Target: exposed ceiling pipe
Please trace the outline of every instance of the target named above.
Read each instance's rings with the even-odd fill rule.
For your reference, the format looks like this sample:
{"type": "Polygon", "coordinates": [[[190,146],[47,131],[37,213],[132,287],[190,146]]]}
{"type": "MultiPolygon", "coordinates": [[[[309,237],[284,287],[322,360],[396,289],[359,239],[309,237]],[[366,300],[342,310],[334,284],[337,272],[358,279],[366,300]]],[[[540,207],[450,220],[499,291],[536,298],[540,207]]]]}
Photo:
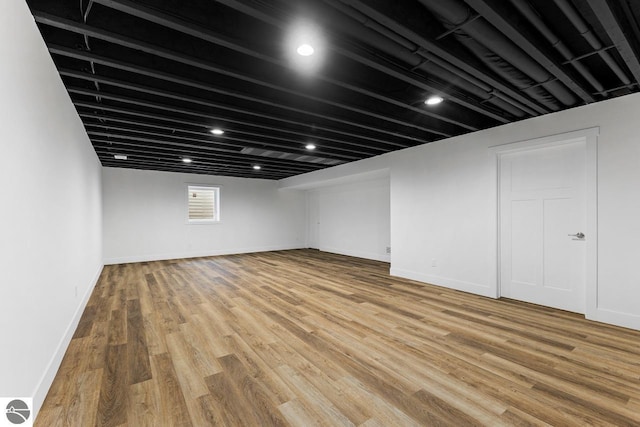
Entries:
{"type": "MultiPolygon", "coordinates": [[[[303,151],[287,148],[284,150],[274,150],[270,148],[236,146],[242,155],[249,155],[272,158],[284,161],[287,160],[296,162],[320,164],[333,166],[346,163],[346,160],[333,157],[322,156],[317,153],[311,154],[307,151],[303,151]]],[[[122,127],[107,125],[100,123],[85,123],[85,130],[94,132],[102,130],[111,136],[116,138],[125,136],[148,138],[170,138],[170,143],[176,140],[199,142],[206,144],[211,144],[209,140],[190,139],[191,138],[139,130],[126,127],[122,127]],[[91,129],[97,129],[96,131],[91,129]]]]}
{"type": "Polygon", "coordinates": [[[456,34],[456,39],[483,61],[487,67],[503,79],[509,81],[522,92],[546,106],[551,110],[555,111],[559,108],[556,99],[548,92],[542,88],[527,76],[507,63],[500,57],[479,42],[465,34],[456,34]]]}
{"type": "MultiPolygon", "coordinates": [[[[102,104],[94,104],[78,101],[74,101],[75,108],[85,108],[95,111],[109,112],[137,118],[151,119],[156,121],[169,123],[173,125],[177,124],[205,128],[207,133],[211,127],[211,120],[203,120],[199,122],[160,115],[142,111],[137,111],[119,107],[109,106],[102,104]]],[[[270,134],[266,139],[299,144],[303,141],[307,140],[322,141],[323,149],[330,150],[340,150],[350,152],[377,155],[388,151],[387,149],[363,144],[355,144],[350,141],[344,141],[336,140],[331,143],[332,140],[316,135],[304,137],[303,139],[290,139],[277,136],[270,134]],[[358,149],[350,149],[344,147],[363,147],[358,149]],[[369,150],[362,150],[366,147],[369,150]],[[338,146],[342,148],[335,148],[338,146]]],[[[251,136],[264,136],[264,133],[258,133],[252,132],[242,129],[235,129],[234,133],[250,135],[251,136]]],[[[102,114],[96,119],[103,119],[106,121],[113,120],[113,117],[102,114]]],[[[88,116],[89,113],[79,112],[80,117],[88,116]]],[[[261,145],[268,146],[269,144],[261,141],[261,145]]],[[[138,122],[142,125],[149,122],[138,122]]]]}
{"type": "MultiPolygon", "coordinates": [[[[163,48],[155,45],[90,26],[43,12],[33,11],[36,22],[80,34],[87,34],[93,37],[104,41],[147,53],[173,61],[240,80],[314,101],[338,107],[383,121],[391,122],[401,126],[410,127],[425,132],[446,137],[451,137],[453,133],[432,128],[427,128],[415,123],[398,120],[360,108],[326,99],[266,82],[266,81],[223,68],[212,63],[163,48]]],[[[405,138],[426,142],[407,135],[405,138]]],[[[404,103],[397,102],[399,107],[406,107],[404,103]]],[[[424,109],[410,108],[424,113],[424,109]]]]}
{"type": "Polygon", "coordinates": [[[503,99],[494,96],[492,88],[475,77],[451,65],[447,66],[446,62],[427,52],[420,52],[419,46],[410,41],[403,38],[368,18],[362,14],[336,0],[324,0],[343,14],[331,14],[330,24],[337,27],[342,31],[406,63],[413,69],[420,69],[431,75],[438,77],[441,81],[451,83],[510,114],[516,117],[522,117],[529,109],[521,108],[521,104],[508,103],[503,99]],[[352,20],[358,21],[362,26],[355,25],[352,20]],[[352,19],[347,19],[344,15],[348,15],[352,19]]]}
{"type": "Polygon", "coordinates": [[[607,0],[586,0],[587,2],[598,18],[615,47],[628,68],[634,80],[631,85],[640,83],[640,61],[637,54],[637,49],[632,45],[637,44],[632,41],[633,35],[625,33],[613,11],[607,0]]]}
{"type": "MultiPolygon", "coordinates": [[[[194,174],[219,175],[230,176],[247,177],[246,172],[247,168],[251,167],[252,162],[246,161],[231,166],[226,163],[216,162],[205,162],[199,161],[187,165],[182,162],[175,162],[186,152],[182,151],[170,156],[140,156],[133,153],[131,157],[136,159],[135,162],[126,164],[127,169],[150,169],[160,171],[176,172],[194,174]]],[[[94,144],[95,149],[99,156],[101,162],[104,167],[124,167],[123,162],[113,159],[114,150],[109,150],[110,147],[98,147],[94,144]]],[[[284,170],[281,168],[263,168],[260,172],[259,178],[276,180],[295,175],[295,173],[284,170]]]]}
{"type": "MultiPolygon", "coordinates": [[[[620,2],[621,13],[628,17],[628,23],[631,30],[632,34],[628,34],[630,39],[640,40],[640,26],[637,19],[634,16],[634,12],[632,9],[631,2],[620,2]]],[[[605,26],[606,30],[606,17],[604,17],[600,14],[592,7],[592,8],[601,19],[601,21],[605,26]]],[[[614,39],[612,37],[612,42],[614,39]]]]}
{"type": "Polygon", "coordinates": [[[263,159],[267,159],[269,165],[291,170],[295,170],[303,173],[313,169],[313,163],[307,162],[300,163],[285,159],[269,158],[258,156],[248,158],[249,155],[241,153],[239,150],[233,151],[222,151],[207,144],[195,144],[178,142],[174,144],[170,141],[153,139],[133,136],[123,137],[119,135],[91,130],[87,130],[92,142],[96,142],[108,144],[114,146],[130,146],[139,149],[139,151],[146,150],[148,154],[149,145],[144,143],[155,142],[153,149],[158,152],[184,152],[186,149],[196,157],[213,157],[224,162],[242,164],[249,160],[257,161],[263,159]],[[101,139],[103,138],[114,138],[112,139],[101,139]]]}
{"type": "MultiPolygon", "coordinates": [[[[87,135],[92,136],[108,138],[118,138],[127,141],[134,141],[159,145],[157,146],[166,145],[169,147],[179,147],[191,149],[197,149],[210,152],[214,152],[224,159],[233,159],[266,162],[263,157],[241,154],[239,150],[229,150],[216,148],[208,144],[185,142],[185,143],[172,140],[165,140],[154,138],[148,138],[141,136],[121,134],[115,134],[111,132],[103,132],[91,130],[87,130],[87,135]]],[[[269,164],[280,165],[299,170],[307,171],[313,168],[311,163],[305,163],[293,162],[288,160],[268,159],[269,164]]],[[[125,143],[124,142],[115,140],[111,142],[125,143]]],[[[148,147],[148,145],[142,147],[148,147]]]]}
{"type": "MultiPolygon", "coordinates": [[[[269,106],[271,108],[276,108],[294,112],[298,114],[303,114],[371,131],[382,134],[386,134],[390,136],[398,136],[397,133],[388,131],[374,126],[371,126],[348,120],[284,105],[278,103],[273,101],[265,100],[257,97],[223,89],[199,82],[128,63],[111,59],[88,52],[63,47],[56,45],[48,45],[49,51],[54,54],[82,60],[91,61],[98,64],[117,69],[182,85],[217,94],[240,99],[269,106]]],[[[333,132],[340,133],[351,138],[361,138],[360,134],[334,129],[333,132]]]]}
{"type": "MultiPolygon", "coordinates": [[[[360,48],[353,46],[349,49],[333,46],[332,50],[341,55],[351,59],[376,70],[421,89],[429,94],[443,92],[440,88],[436,87],[420,76],[405,69],[389,61],[385,63],[381,61],[379,56],[360,48]]],[[[470,110],[504,123],[510,122],[502,114],[461,93],[452,90],[448,92],[448,98],[450,102],[457,104],[470,110]]],[[[476,119],[470,124],[468,115],[459,115],[455,118],[444,119],[445,115],[438,114],[439,119],[445,121],[452,123],[471,131],[477,130],[485,124],[476,119]]],[[[412,110],[423,108],[422,103],[418,101],[419,107],[411,107],[412,110]]]]}
{"type": "Polygon", "coordinates": [[[169,135],[162,133],[143,131],[136,129],[126,128],[98,123],[85,123],[85,128],[88,134],[97,136],[117,138],[128,140],[147,142],[155,142],[159,144],[169,144],[182,147],[199,148],[206,146],[208,150],[235,156],[239,155],[240,151],[243,147],[237,145],[232,149],[221,148],[216,146],[210,139],[202,139],[176,135],[169,135]]]}
{"type": "MultiPolygon", "coordinates": [[[[440,87],[435,87],[430,83],[416,75],[409,72],[403,68],[381,62],[378,58],[351,46],[347,48],[331,43],[328,48],[338,54],[419,88],[430,94],[443,92],[440,87]]],[[[450,101],[459,105],[503,123],[510,121],[503,116],[501,112],[494,111],[481,103],[462,94],[458,94],[454,91],[449,91],[447,95],[450,101]]],[[[254,6],[249,6],[238,0],[217,0],[226,6],[282,29],[286,30],[289,25],[283,21],[275,18],[254,6]]],[[[482,124],[464,125],[461,119],[454,122],[468,130],[477,130],[482,124]]],[[[341,15],[334,15],[330,21],[345,21],[345,17],[341,15]]],[[[285,0],[289,5],[299,6],[299,1],[293,0],[285,0]]],[[[346,17],[347,26],[351,27],[354,23],[346,17]]],[[[108,0],[121,2],[122,0],[108,0]]],[[[99,1],[108,1],[106,0],[95,0],[99,1]]]]}
{"type": "Polygon", "coordinates": [[[516,46],[537,64],[541,66],[562,87],[568,89],[572,95],[586,103],[596,102],[592,94],[586,91],[582,85],[566,72],[561,63],[557,62],[556,57],[544,44],[540,44],[536,34],[531,34],[528,28],[518,28],[518,22],[510,18],[506,5],[503,0],[464,0],[466,4],[478,13],[478,17],[482,17],[486,22],[496,29],[515,46],[516,46]]]}
{"type": "MultiPolygon", "coordinates": [[[[123,118],[104,114],[106,111],[123,110],[106,107],[101,109],[103,113],[99,114],[95,112],[85,112],[79,109],[79,116],[85,119],[95,119],[105,123],[113,122],[164,130],[172,132],[180,132],[203,136],[210,136],[209,132],[210,126],[205,126],[201,123],[197,123],[178,119],[172,121],[165,117],[141,112],[128,111],[123,114],[135,116],[132,118],[123,118]],[[169,121],[172,123],[155,124],[133,119],[141,117],[150,118],[162,121],[169,121]],[[175,127],[176,123],[183,125],[184,124],[204,129],[200,131],[188,130],[183,127],[175,127]]],[[[357,159],[362,158],[362,155],[374,156],[385,152],[385,150],[372,148],[372,146],[369,151],[341,148],[322,142],[322,148],[313,152],[348,159],[357,159]],[[355,156],[343,154],[344,152],[359,154],[355,156]]],[[[266,143],[264,139],[256,140],[255,144],[260,146],[260,148],[271,147],[280,149],[285,148],[289,150],[293,149],[292,147],[300,146],[302,141],[272,136],[266,137],[262,134],[234,129],[233,133],[268,139],[266,143]],[[287,144],[281,144],[273,143],[272,140],[287,142],[287,144]]],[[[238,143],[230,143],[225,145],[238,147],[238,143]]],[[[76,107],[80,107],[85,106],[81,103],[75,102],[76,107]]],[[[234,137],[225,136],[225,139],[236,140],[234,137]]],[[[307,152],[301,149],[300,152],[307,152]]],[[[217,140],[216,144],[221,144],[217,140]]]]}
{"type": "MultiPolygon", "coordinates": [[[[154,132],[132,128],[99,123],[85,123],[85,127],[87,131],[96,134],[101,131],[107,132],[104,135],[110,135],[117,138],[138,138],[165,138],[170,140],[169,143],[176,141],[185,141],[206,144],[210,146],[214,146],[210,139],[203,139],[187,137],[174,134],[168,135],[165,133],[154,132]]],[[[239,148],[244,155],[246,150],[274,151],[267,148],[239,146],[236,144],[234,148],[237,148],[229,152],[237,153],[239,148]]],[[[315,152],[313,156],[309,156],[309,153],[301,150],[292,150],[290,146],[286,150],[287,154],[303,157],[318,157],[315,152]]],[[[345,163],[345,161],[334,157],[322,157],[322,159],[333,164],[338,164],[345,163]]],[[[255,144],[255,141],[248,141],[255,144]]],[[[280,160],[289,160],[285,159],[280,158],[280,160]]],[[[303,160],[301,160],[306,163],[308,161],[303,160]]],[[[163,139],[158,140],[163,142],[163,139]]],[[[279,150],[278,152],[284,152],[279,150]]]]}
{"type": "MultiPolygon", "coordinates": [[[[240,45],[235,41],[196,24],[128,0],[93,0],[97,3],[165,27],[235,51],[283,68],[288,70],[289,66],[286,61],[277,59],[240,45]]],[[[388,104],[408,110],[433,119],[471,131],[479,130],[479,128],[428,110],[423,108],[419,108],[409,104],[331,77],[316,72],[315,79],[370,97],[388,104]]],[[[388,116],[378,115],[380,120],[392,121],[388,116]]],[[[405,126],[416,127],[414,123],[405,123],[405,126]]],[[[323,99],[325,103],[332,104],[329,100],[323,99]]],[[[450,133],[457,134],[457,130],[450,133]]]]}
{"type": "MultiPolygon", "coordinates": [[[[100,77],[89,74],[79,73],[72,71],[62,70],[61,74],[71,76],[78,78],[94,80],[104,84],[122,88],[129,90],[180,101],[202,106],[216,110],[220,110],[243,114],[270,120],[283,122],[301,127],[307,127],[306,123],[282,118],[254,111],[250,111],[216,103],[212,100],[190,96],[127,82],[105,77],[100,77]]],[[[401,148],[406,148],[406,145],[388,142],[385,145],[401,148]]],[[[241,123],[240,121],[232,118],[226,118],[222,121],[241,123]]],[[[316,129],[331,132],[331,130],[316,125],[316,129]]],[[[69,91],[78,89],[70,87],[69,91]]],[[[249,123],[248,121],[247,125],[256,126],[249,123]]],[[[105,93],[105,97],[110,94],[105,93]]],[[[277,128],[272,128],[272,130],[277,130],[277,128]]]]}
{"type": "MultiPolygon", "coordinates": [[[[251,165],[245,162],[243,167],[239,167],[234,169],[223,166],[210,167],[208,166],[202,167],[192,164],[186,165],[181,162],[176,163],[174,159],[171,161],[136,161],[135,163],[127,164],[126,168],[143,170],[150,169],[160,171],[213,175],[222,175],[232,177],[234,176],[247,178],[246,168],[251,165]]],[[[262,169],[259,175],[260,178],[276,180],[292,176],[291,173],[268,172],[267,169],[262,169]]],[[[105,167],[123,167],[123,163],[110,157],[104,158],[101,159],[101,164],[105,167]]]]}
{"type": "MultiPolygon", "coordinates": [[[[139,161],[140,160],[155,161],[164,162],[169,165],[175,166],[177,157],[183,156],[186,150],[173,150],[159,149],[152,154],[140,147],[140,144],[113,144],[105,146],[101,139],[93,139],[101,144],[96,143],[94,147],[98,155],[102,155],[110,161],[113,160],[113,156],[114,152],[123,152],[139,161]]],[[[246,169],[248,161],[231,161],[225,160],[222,164],[216,155],[205,155],[199,153],[193,157],[197,158],[196,165],[192,164],[188,167],[204,167],[216,170],[232,170],[241,171],[246,169]]],[[[279,166],[267,166],[270,170],[272,175],[284,175],[283,170],[292,172],[303,173],[296,170],[279,166]]],[[[313,168],[305,172],[318,169],[313,168]]],[[[260,164],[265,165],[261,159],[260,164]]],[[[194,152],[189,149],[189,153],[194,152]]]]}
{"type": "Polygon", "coordinates": [[[356,13],[361,15],[373,22],[381,24],[381,28],[385,28],[418,46],[417,53],[428,60],[432,60],[429,55],[466,72],[468,75],[472,75],[494,89],[494,95],[508,102],[532,115],[538,115],[548,113],[549,109],[544,107],[539,103],[526,96],[517,88],[509,84],[505,84],[502,80],[497,78],[492,74],[474,64],[470,64],[467,60],[433,40],[412,30],[402,23],[370,5],[371,0],[338,0],[342,3],[351,7],[356,13]],[[526,106],[530,111],[524,110],[521,106],[526,106]],[[516,101],[519,105],[511,101],[516,101]]]}
{"type": "MultiPolygon", "coordinates": [[[[161,131],[171,132],[173,135],[175,132],[204,137],[208,137],[211,135],[206,131],[195,131],[171,126],[161,125],[109,116],[104,115],[92,114],[80,112],[79,116],[83,118],[101,120],[103,127],[107,123],[113,122],[122,125],[135,126],[128,129],[138,129],[141,127],[155,129],[161,131]]],[[[215,143],[218,145],[226,145],[232,147],[238,147],[238,142],[247,143],[252,144],[256,148],[260,148],[271,147],[279,149],[284,149],[301,153],[307,153],[302,147],[301,141],[292,140],[287,144],[268,142],[261,140],[249,140],[241,138],[225,136],[225,141],[237,141],[223,144],[216,139],[215,143]],[[301,147],[296,149],[295,147],[301,147]]],[[[345,151],[339,148],[328,147],[323,144],[323,149],[314,150],[314,154],[320,155],[323,154],[328,157],[352,160],[361,159],[363,155],[357,156],[338,153],[336,151],[345,151]]],[[[264,139],[264,135],[253,133],[249,135],[264,139]]],[[[85,122],[85,126],[92,125],[96,125],[89,122],[85,122]]],[[[365,153],[370,156],[377,155],[374,153],[365,153]]],[[[238,132],[234,130],[234,134],[238,132]]]]}
{"type": "MultiPolygon", "coordinates": [[[[203,121],[198,123],[188,120],[175,118],[132,109],[73,100],[74,105],[78,108],[87,108],[93,111],[106,111],[121,114],[128,116],[139,117],[167,122],[205,127],[210,129],[210,124],[213,120],[232,123],[249,126],[270,131],[277,131],[302,138],[300,141],[313,140],[322,142],[323,144],[327,142],[342,145],[368,148],[370,150],[376,151],[380,154],[390,150],[379,146],[374,146],[370,142],[368,145],[350,140],[339,140],[326,136],[314,134],[306,134],[283,129],[279,130],[275,127],[217,117],[213,117],[209,114],[191,110],[173,108],[162,104],[138,101],[131,98],[121,97],[114,97],[108,94],[108,98],[117,102],[136,105],[168,112],[176,112],[193,117],[199,118],[203,121]]],[[[270,139],[279,139],[279,138],[271,136],[270,139]]]]}
{"type": "MultiPolygon", "coordinates": [[[[576,98],[566,87],[552,77],[550,73],[504,35],[483,19],[476,19],[466,24],[462,30],[472,38],[493,52],[505,61],[502,67],[506,67],[508,62],[511,66],[516,67],[545,89],[564,105],[570,106],[576,104],[576,98]]],[[[464,3],[458,0],[419,0],[424,6],[441,19],[447,28],[453,28],[467,22],[472,15],[471,9],[464,3]]],[[[561,109],[556,103],[552,103],[543,98],[539,100],[553,110],[561,109]]],[[[498,58],[491,58],[495,61],[498,58]]]]}
{"type": "MultiPolygon", "coordinates": [[[[339,54],[384,73],[425,90],[429,93],[439,93],[444,91],[429,86],[427,82],[416,77],[419,77],[396,67],[385,65],[376,60],[371,60],[365,55],[360,54],[355,51],[337,46],[331,44],[330,49],[339,54]]],[[[279,28],[286,28],[284,22],[259,9],[255,6],[251,6],[237,0],[217,0],[218,2],[247,15],[279,28]]],[[[450,91],[448,99],[466,108],[479,113],[503,123],[509,122],[501,113],[495,112],[475,100],[470,99],[465,95],[455,93],[450,91]]],[[[288,4],[298,5],[298,2],[290,0],[288,4]]],[[[444,81],[450,82],[454,79],[448,78],[444,81]]],[[[344,21],[343,16],[338,17],[344,21]]]]}
{"type": "MultiPolygon", "coordinates": [[[[210,162],[201,162],[198,158],[198,161],[187,165],[182,162],[175,161],[183,156],[185,152],[181,151],[172,156],[143,156],[137,155],[134,151],[131,157],[136,161],[125,165],[129,169],[154,170],[195,174],[218,175],[228,176],[247,177],[246,170],[251,167],[252,163],[248,161],[242,162],[237,165],[229,166],[228,163],[222,163],[218,161],[210,162]]],[[[121,161],[114,160],[113,155],[119,152],[113,150],[109,150],[110,146],[102,147],[98,147],[94,143],[94,147],[100,159],[101,163],[105,167],[116,167],[120,168],[124,166],[121,161]]],[[[259,177],[265,179],[277,180],[298,174],[285,168],[275,167],[264,167],[260,172],[259,177]]],[[[312,170],[320,170],[319,166],[312,170]]],[[[127,152],[127,149],[121,151],[127,152]]],[[[262,164],[262,161],[256,162],[262,164]]]]}
{"type": "MultiPolygon", "coordinates": [[[[86,10],[84,10],[84,0],[80,0],[80,12],[84,23],[87,24],[88,17],[90,13],[93,6],[93,0],[89,0],[86,10]]],[[[86,50],[91,52],[91,48],[88,35],[84,35],[83,37],[86,50]]],[[[90,67],[93,74],[95,74],[95,64],[92,62],[90,62],[90,67]]],[[[95,87],[98,92],[100,91],[100,87],[98,82],[94,82],[95,87]]],[[[96,97],[97,102],[101,102],[100,101],[99,97],[96,97]]]]}
{"type": "MultiPolygon", "coordinates": [[[[545,23],[540,16],[526,0],[511,0],[512,4],[532,23],[549,42],[563,57],[566,60],[572,60],[575,56],[569,49],[545,23]]],[[[597,92],[604,92],[604,87],[583,64],[578,61],[572,61],[571,63],[576,70],[588,81],[597,92]]]]}
{"type": "MultiPolygon", "coordinates": [[[[329,25],[374,48],[379,50],[407,65],[413,71],[422,69],[427,75],[434,76],[447,85],[454,85],[486,102],[516,117],[523,117],[524,113],[522,109],[517,108],[492,95],[492,88],[462,70],[453,71],[453,67],[443,67],[445,61],[438,60],[431,55],[427,58],[419,54],[420,47],[377,24],[379,28],[371,28],[376,24],[363,15],[335,0],[325,0],[329,5],[343,13],[333,13],[329,10],[323,10],[322,14],[329,25]],[[363,25],[356,25],[355,20],[363,25]]],[[[449,95],[449,99],[456,102],[458,95],[450,89],[437,89],[433,92],[449,95]]],[[[509,121],[502,117],[492,114],[484,114],[503,123],[509,121]]],[[[352,57],[352,53],[342,49],[336,49],[340,53],[352,57]]],[[[298,0],[284,0],[290,5],[297,6],[298,0]]],[[[469,109],[469,105],[459,104],[469,109]]],[[[426,89],[421,84],[416,86],[426,89]]],[[[415,84],[419,82],[409,82],[415,84]]]]}
{"type": "MultiPolygon", "coordinates": [[[[590,45],[595,50],[599,50],[603,48],[602,44],[596,35],[592,32],[587,24],[573,6],[566,0],[554,0],[557,5],[577,30],[590,45]]],[[[600,50],[599,55],[603,60],[617,76],[624,85],[629,85],[631,82],[624,71],[619,66],[609,53],[605,50],[600,50]]]]}
{"type": "MultiPolygon", "coordinates": [[[[103,98],[127,104],[135,105],[175,113],[179,113],[203,118],[209,121],[218,121],[226,123],[232,123],[262,129],[295,135],[309,139],[325,140],[357,146],[359,143],[348,142],[317,134],[306,134],[277,127],[264,125],[256,122],[245,121],[227,117],[216,116],[211,113],[207,113],[202,111],[196,111],[189,109],[132,98],[114,94],[104,93],[103,98]]],[[[96,92],[88,89],[72,87],[68,86],[68,92],[89,96],[95,96],[96,92]]],[[[95,108],[100,108],[100,104],[96,104],[95,108]]],[[[401,146],[406,149],[409,146],[401,146]]],[[[366,145],[370,148],[372,146],[366,145]]]]}

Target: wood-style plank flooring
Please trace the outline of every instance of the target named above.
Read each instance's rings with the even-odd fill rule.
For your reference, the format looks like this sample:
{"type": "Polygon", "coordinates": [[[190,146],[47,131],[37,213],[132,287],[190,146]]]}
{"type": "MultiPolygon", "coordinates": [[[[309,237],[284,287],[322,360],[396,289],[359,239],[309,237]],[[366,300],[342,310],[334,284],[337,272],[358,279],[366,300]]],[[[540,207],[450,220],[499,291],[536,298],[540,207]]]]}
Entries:
{"type": "Polygon", "coordinates": [[[388,264],[305,250],[107,266],[90,300],[35,425],[44,427],[59,426],[348,426],[593,425],[640,426],[640,332],[586,321],[579,315],[513,301],[498,301],[396,278],[388,275],[388,264]]]}

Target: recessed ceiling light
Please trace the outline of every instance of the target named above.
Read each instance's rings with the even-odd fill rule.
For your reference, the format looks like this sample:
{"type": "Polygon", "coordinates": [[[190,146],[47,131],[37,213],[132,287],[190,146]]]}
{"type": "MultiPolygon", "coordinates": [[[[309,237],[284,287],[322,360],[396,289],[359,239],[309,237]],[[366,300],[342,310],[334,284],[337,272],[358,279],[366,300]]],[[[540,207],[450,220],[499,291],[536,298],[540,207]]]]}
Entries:
{"type": "Polygon", "coordinates": [[[192,159],[190,158],[182,158],[182,161],[185,163],[191,163],[192,161],[192,159]]]}
{"type": "Polygon", "coordinates": [[[312,143],[309,143],[304,147],[308,150],[314,150],[316,147],[317,146],[312,143]]]}
{"type": "Polygon", "coordinates": [[[429,97],[425,102],[425,104],[430,105],[436,105],[442,102],[443,102],[444,99],[442,97],[438,96],[431,96],[433,97],[429,97]]]}
{"type": "Polygon", "coordinates": [[[224,130],[217,128],[215,128],[210,131],[210,132],[215,135],[223,135],[225,133],[224,130]]]}
{"type": "Polygon", "coordinates": [[[261,168],[261,166],[259,165],[254,165],[253,168],[255,170],[260,170],[261,168]]]}
{"type": "Polygon", "coordinates": [[[310,44],[304,43],[297,47],[296,51],[299,55],[304,56],[310,56],[314,54],[315,50],[310,44]]]}
{"type": "Polygon", "coordinates": [[[300,19],[292,24],[287,33],[284,43],[284,51],[292,68],[303,74],[312,75],[321,67],[326,55],[326,40],[320,27],[311,20],[300,19]]]}
{"type": "Polygon", "coordinates": [[[128,159],[127,155],[120,155],[116,154],[115,156],[114,154],[114,158],[117,160],[126,160],[128,159]]]}

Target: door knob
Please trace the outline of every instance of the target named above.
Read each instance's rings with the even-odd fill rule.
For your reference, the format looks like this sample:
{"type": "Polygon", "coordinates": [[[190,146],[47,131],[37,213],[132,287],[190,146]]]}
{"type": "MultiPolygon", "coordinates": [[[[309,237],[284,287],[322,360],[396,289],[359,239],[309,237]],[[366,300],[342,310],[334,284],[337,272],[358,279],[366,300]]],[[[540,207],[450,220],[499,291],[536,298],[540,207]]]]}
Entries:
{"type": "Polygon", "coordinates": [[[581,232],[579,232],[575,234],[568,234],[568,236],[575,237],[579,239],[583,239],[585,236],[585,234],[581,232]]]}

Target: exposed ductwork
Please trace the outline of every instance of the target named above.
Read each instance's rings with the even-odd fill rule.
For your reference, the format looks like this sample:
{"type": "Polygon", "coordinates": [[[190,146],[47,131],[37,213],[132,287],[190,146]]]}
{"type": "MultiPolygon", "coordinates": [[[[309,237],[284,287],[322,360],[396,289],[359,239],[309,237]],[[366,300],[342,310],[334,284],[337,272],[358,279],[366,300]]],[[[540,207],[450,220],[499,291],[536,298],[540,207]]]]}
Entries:
{"type": "MultiPolygon", "coordinates": [[[[374,56],[353,46],[341,46],[336,44],[331,46],[331,50],[345,57],[368,66],[388,75],[392,75],[406,82],[429,92],[437,92],[441,90],[415,74],[411,74],[392,65],[383,64],[380,60],[372,60],[374,56]]],[[[287,28],[285,21],[270,18],[268,14],[262,11],[265,9],[247,5],[237,0],[218,0],[223,4],[262,21],[281,28],[287,28]]],[[[462,94],[451,92],[449,97],[451,101],[503,123],[508,121],[501,112],[494,111],[462,94]]],[[[385,38],[374,32],[371,32],[372,37],[377,38],[373,45],[380,43],[387,47],[392,46],[386,53],[404,62],[414,63],[416,67],[422,65],[417,56],[410,52],[403,52],[401,46],[397,46],[394,42],[385,38]]],[[[324,17],[331,16],[326,21],[332,27],[342,30],[354,27],[354,23],[349,17],[337,14],[324,13],[324,17]]],[[[465,124],[462,120],[458,120],[454,123],[469,130],[475,130],[475,126],[465,124]]],[[[293,0],[282,0],[293,7],[301,7],[301,2],[293,0]]],[[[411,109],[426,115],[435,115],[412,107],[411,109]]],[[[120,2],[124,0],[116,0],[120,2]]],[[[366,31],[371,31],[365,28],[366,31]]]]}
{"type": "Polygon", "coordinates": [[[551,110],[556,111],[560,108],[555,98],[547,91],[526,75],[506,62],[499,56],[474,39],[465,34],[457,34],[456,38],[485,63],[486,66],[503,79],[511,82],[518,89],[551,110]]]}
{"type": "Polygon", "coordinates": [[[388,37],[409,41],[417,46],[416,54],[429,61],[440,64],[446,64],[442,66],[448,68],[447,64],[455,70],[465,71],[465,79],[469,76],[492,89],[493,95],[519,108],[533,116],[548,113],[549,109],[545,108],[539,103],[526,96],[509,82],[500,79],[490,72],[478,66],[482,64],[468,62],[462,52],[451,52],[437,40],[417,32],[403,23],[404,18],[393,17],[371,5],[372,0],[337,0],[350,8],[341,9],[342,12],[351,16],[358,16],[358,21],[388,37]]]}
{"type": "Polygon", "coordinates": [[[305,162],[333,166],[344,163],[344,161],[334,159],[330,159],[317,156],[305,155],[287,152],[250,147],[246,147],[240,152],[243,154],[270,158],[292,160],[298,162],[305,162]]]}
{"type": "Polygon", "coordinates": [[[471,19],[473,15],[472,10],[465,4],[458,0],[418,0],[440,19],[447,29],[454,29],[464,25],[463,31],[468,37],[461,36],[461,31],[457,30],[454,33],[460,42],[464,44],[482,60],[495,70],[501,70],[503,77],[509,79],[515,86],[522,87],[529,85],[529,81],[524,81],[521,76],[522,72],[534,81],[534,91],[529,91],[530,95],[552,110],[558,110],[562,107],[554,99],[559,100],[564,106],[570,106],[576,104],[576,97],[563,85],[554,79],[551,74],[529,56],[510,40],[483,19],[471,19]],[[477,46],[470,46],[471,39],[482,45],[494,54],[480,53],[473,49],[477,46]],[[556,99],[546,96],[539,90],[543,88],[556,99]]]}
{"type": "Polygon", "coordinates": [[[103,166],[274,179],[280,179],[423,144],[468,133],[640,91],[640,1],[622,0],[195,0],[188,2],[157,0],[26,0],[63,82],[103,166]],[[322,65],[311,71],[297,66],[306,61],[322,65]],[[437,94],[445,101],[438,106],[424,101],[437,94]],[[299,49],[306,45],[313,47],[310,58],[299,49]],[[182,161],[186,156],[194,161],[189,164],[182,161]]]}
{"type": "Polygon", "coordinates": [[[516,117],[523,117],[525,112],[531,114],[529,109],[514,101],[509,102],[493,95],[493,89],[473,76],[451,65],[431,54],[420,51],[420,47],[398,35],[337,0],[326,0],[324,1],[345,15],[333,14],[331,24],[347,34],[370,45],[374,46],[385,53],[408,64],[412,69],[421,70],[430,75],[436,76],[440,80],[454,85],[516,117]],[[346,19],[346,15],[357,21],[362,25],[353,25],[353,20],[346,19]]]}
{"type": "MultiPolygon", "coordinates": [[[[286,61],[271,55],[265,54],[247,46],[236,40],[232,40],[210,29],[146,6],[127,0],[93,0],[99,4],[114,9],[196,38],[211,44],[229,49],[237,53],[249,56],[268,64],[287,69],[289,65],[286,61]]],[[[454,119],[445,116],[378,93],[357,85],[348,83],[316,71],[314,78],[341,89],[346,90],[375,99],[393,107],[409,110],[420,116],[424,116],[442,122],[436,124],[439,129],[430,129],[429,132],[443,136],[450,136],[457,127],[472,131],[477,130],[477,126],[471,125],[462,120],[454,119]]],[[[387,115],[379,114],[359,108],[355,108],[343,103],[343,108],[354,111],[374,117],[378,120],[394,122],[401,125],[387,115]]],[[[254,8],[241,5],[242,12],[261,20],[264,14],[258,13],[254,8]]],[[[367,61],[369,65],[379,70],[385,68],[381,63],[374,61],[367,61]]],[[[357,56],[359,62],[367,60],[349,52],[344,53],[354,60],[357,56]]],[[[420,125],[405,121],[402,125],[419,129],[420,125]]],[[[239,2],[228,0],[224,2],[231,7],[239,2]]],[[[320,97],[316,97],[317,101],[329,103],[333,102],[320,97]]],[[[404,74],[396,72],[394,77],[405,78],[404,74]]],[[[302,92],[298,92],[299,96],[310,97],[302,92]]],[[[276,22],[274,18],[268,18],[269,23],[276,22]]],[[[283,22],[278,26],[285,27],[283,22]]],[[[391,72],[387,68],[384,72],[391,72]]],[[[465,103],[461,99],[458,103],[465,103]]]]}
{"type": "MultiPolygon", "coordinates": [[[[529,3],[527,0],[509,0],[522,14],[548,41],[562,56],[565,60],[570,61],[574,59],[574,55],[569,49],[547,25],[529,3]]],[[[571,63],[576,70],[585,78],[597,92],[604,92],[604,87],[583,64],[578,61],[572,61],[571,63]]]]}
{"type": "Polygon", "coordinates": [[[566,0],[554,0],[557,5],[567,17],[572,24],[594,50],[599,51],[598,53],[603,60],[611,69],[624,85],[629,85],[631,82],[625,72],[620,68],[616,62],[606,50],[600,50],[603,48],[602,44],[596,35],[592,32],[587,24],[584,20],[571,4],[566,0]]]}

